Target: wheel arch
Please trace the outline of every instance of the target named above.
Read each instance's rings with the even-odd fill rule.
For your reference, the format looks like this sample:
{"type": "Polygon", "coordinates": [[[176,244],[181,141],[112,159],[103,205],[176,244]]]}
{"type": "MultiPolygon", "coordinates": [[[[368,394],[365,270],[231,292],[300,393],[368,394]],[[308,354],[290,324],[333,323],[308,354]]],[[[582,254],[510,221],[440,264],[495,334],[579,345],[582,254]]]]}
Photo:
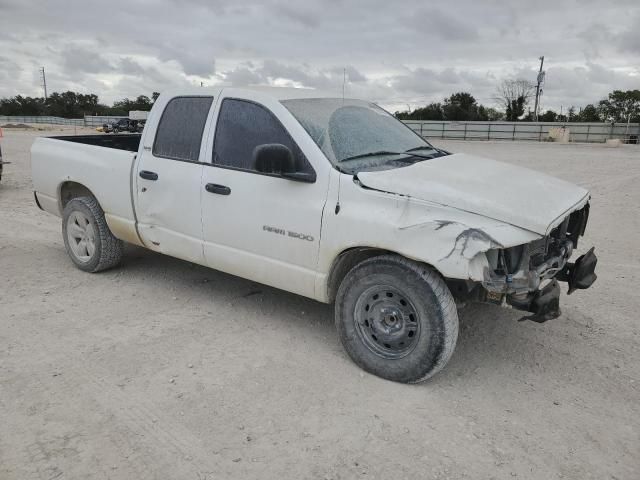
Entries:
{"type": "Polygon", "coordinates": [[[356,247],[351,247],[340,252],[333,261],[327,277],[327,299],[328,303],[334,303],[336,295],[342,281],[349,271],[359,263],[373,257],[385,255],[395,255],[420,264],[425,265],[437,272],[441,276],[445,278],[437,268],[430,264],[406,256],[400,253],[390,250],[378,247],[360,246],[356,247]]]}
{"type": "Polygon", "coordinates": [[[62,213],[65,207],[72,199],[84,196],[88,196],[96,200],[100,205],[100,202],[90,189],[84,185],[78,182],[68,180],[61,183],[58,188],[58,199],[60,212],[62,213]]]}

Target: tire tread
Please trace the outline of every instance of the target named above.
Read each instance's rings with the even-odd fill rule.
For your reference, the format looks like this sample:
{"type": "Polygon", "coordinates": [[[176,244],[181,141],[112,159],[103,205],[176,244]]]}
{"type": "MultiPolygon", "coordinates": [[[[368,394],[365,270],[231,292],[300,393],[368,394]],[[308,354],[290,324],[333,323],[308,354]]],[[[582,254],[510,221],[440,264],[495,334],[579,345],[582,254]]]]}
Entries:
{"type": "MultiPolygon", "coordinates": [[[[418,383],[428,379],[440,371],[450,359],[456,346],[459,328],[457,310],[454,298],[441,275],[436,270],[429,266],[395,254],[386,254],[366,259],[354,266],[341,283],[336,298],[336,324],[340,333],[340,322],[344,321],[339,314],[344,296],[352,281],[351,277],[352,273],[373,267],[374,271],[379,266],[392,264],[415,273],[433,293],[441,322],[438,333],[443,339],[439,355],[423,375],[408,381],[408,383],[418,383]]],[[[344,339],[343,344],[347,347],[344,339]]]]}
{"type": "MultiPolygon", "coordinates": [[[[98,272],[112,268],[118,265],[122,259],[124,248],[123,242],[115,237],[110,230],[107,224],[102,208],[94,197],[86,196],[81,196],[73,199],[67,204],[63,218],[63,226],[69,214],[73,209],[73,203],[76,202],[80,203],[90,211],[97,227],[97,234],[99,237],[99,248],[97,248],[99,256],[97,262],[91,262],[86,266],[73,262],[81,269],[93,273],[98,272]]],[[[66,234],[65,236],[65,246],[70,256],[73,257],[66,243],[66,234]]]]}

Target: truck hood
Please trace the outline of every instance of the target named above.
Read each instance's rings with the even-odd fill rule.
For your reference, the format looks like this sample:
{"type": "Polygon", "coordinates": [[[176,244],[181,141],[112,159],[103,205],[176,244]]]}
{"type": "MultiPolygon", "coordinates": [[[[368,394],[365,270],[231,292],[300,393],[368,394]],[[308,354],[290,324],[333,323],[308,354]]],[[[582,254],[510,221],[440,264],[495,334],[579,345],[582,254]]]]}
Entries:
{"type": "Polygon", "coordinates": [[[588,191],[571,183],[531,170],[468,154],[453,154],[416,163],[411,166],[389,170],[357,173],[357,179],[366,187],[390,193],[402,195],[459,209],[507,223],[544,236],[569,213],[587,202],[589,195],[588,191]]]}

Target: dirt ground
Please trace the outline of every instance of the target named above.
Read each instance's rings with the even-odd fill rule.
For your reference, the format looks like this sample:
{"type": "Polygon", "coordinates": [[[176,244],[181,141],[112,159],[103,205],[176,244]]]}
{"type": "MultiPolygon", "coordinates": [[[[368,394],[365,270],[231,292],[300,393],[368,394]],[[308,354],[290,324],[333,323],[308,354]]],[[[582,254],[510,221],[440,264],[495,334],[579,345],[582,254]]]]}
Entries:
{"type": "Polygon", "coordinates": [[[60,220],[36,209],[31,190],[29,148],[38,132],[6,131],[1,146],[7,164],[0,187],[0,480],[47,479],[347,479],[351,478],[552,479],[640,479],[640,296],[637,289],[640,278],[640,148],[500,142],[434,142],[452,151],[472,152],[541,170],[590,188],[593,193],[591,220],[580,251],[596,244],[599,279],[592,289],[562,297],[563,317],[545,324],[518,323],[519,313],[490,306],[472,306],[460,311],[461,326],[457,349],[448,367],[429,382],[412,386],[395,384],[364,373],[347,358],[334,332],[332,307],[198,266],[132,247],[120,269],[89,275],[74,268],[63,249],[60,220]]]}

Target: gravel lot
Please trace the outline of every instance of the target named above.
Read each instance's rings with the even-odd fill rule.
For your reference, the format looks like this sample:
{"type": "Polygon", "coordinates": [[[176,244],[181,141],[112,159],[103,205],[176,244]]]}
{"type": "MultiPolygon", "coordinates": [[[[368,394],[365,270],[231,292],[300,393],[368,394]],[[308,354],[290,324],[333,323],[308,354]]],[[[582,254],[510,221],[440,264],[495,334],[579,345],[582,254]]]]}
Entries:
{"type": "Polygon", "coordinates": [[[8,164],[0,186],[0,478],[4,480],[43,479],[262,479],[435,478],[638,479],[640,474],[640,298],[637,287],[640,275],[640,148],[500,142],[435,142],[452,151],[466,151],[527,166],[573,181],[593,190],[592,215],[580,252],[596,244],[599,278],[593,289],[562,297],[563,317],[545,324],[518,323],[519,313],[490,306],[472,306],[462,310],[459,344],[448,367],[428,383],[412,386],[396,384],[365,374],[346,357],[334,332],[332,307],[198,266],[132,247],[120,269],[93,275],[74,269],[63,248],[60,220],[36,209],[31,192],[29,148],[38,132],[6,130],[1,147],[8,164]]]}

